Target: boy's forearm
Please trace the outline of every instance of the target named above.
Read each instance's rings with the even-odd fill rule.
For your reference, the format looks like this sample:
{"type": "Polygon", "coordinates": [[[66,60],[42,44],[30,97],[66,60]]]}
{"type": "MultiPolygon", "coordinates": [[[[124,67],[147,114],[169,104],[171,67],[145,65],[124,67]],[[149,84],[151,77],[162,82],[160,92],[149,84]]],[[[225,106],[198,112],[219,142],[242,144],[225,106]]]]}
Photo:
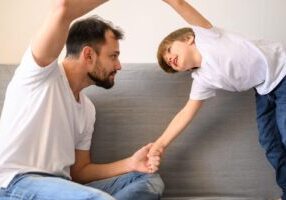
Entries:
{"type": "Polygon", "coordinates": [[[202,105],[202,101],[194,101],[190,100],[185,106],[173,119],[165,131],[162,135],[156,142],[160,143],[164,148],[168,146],[187,126],[193,119],[194,118],[201,107],[202,105]]]}
{"type": "Polygon", "coordinates": [[[165,0],[165,2],[171,6],[178,14],[186,20],[189,24],[203,27],[204,28],[211,28],[212,26],[212,24],[203,16],[197,11],[194,7],[184,0],[165,0]]]}
{"type": "Polygon", "coordinates": [[[185,128],[189,123],[190,120],[189,119],[186,113],[182,110],[173,118],[173,119],[170,123],[167,128],[164,132],[161,137],[160,136],[156,142],[157,142],[165,148],[178,136],[180,135],[180,134],[185,128]]]}

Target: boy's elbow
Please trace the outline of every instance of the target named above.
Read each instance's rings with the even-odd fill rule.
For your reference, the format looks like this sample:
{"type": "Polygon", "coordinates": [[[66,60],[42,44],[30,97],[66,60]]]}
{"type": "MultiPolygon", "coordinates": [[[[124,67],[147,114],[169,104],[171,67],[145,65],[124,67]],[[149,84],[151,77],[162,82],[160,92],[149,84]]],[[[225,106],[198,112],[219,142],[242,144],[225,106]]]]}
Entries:
{"type": "Polygon", "coordinates": [[[208,20],[205,25],[206,30],[207,29],[209,29],[213,28],[213,26],[208,20]]]}

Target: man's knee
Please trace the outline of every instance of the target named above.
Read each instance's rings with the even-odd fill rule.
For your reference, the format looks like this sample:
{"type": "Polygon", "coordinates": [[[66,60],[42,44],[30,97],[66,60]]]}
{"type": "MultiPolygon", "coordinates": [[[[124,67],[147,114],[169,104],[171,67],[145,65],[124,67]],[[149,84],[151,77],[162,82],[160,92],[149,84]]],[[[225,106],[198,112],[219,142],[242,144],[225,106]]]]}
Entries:
{"type": "Polygon", "coordinates": [[[155,193],[161,196],[163,194],[164,188],[164,183],[160,175],[156,173],[154,174],[144,174],[142,178],[146,180],[147,187],[148,185],[149,192],[155,193]]]}
{"type": "Polygon", "coordinates": [[[74,195],[71,199],[88,200],[116,200],[113,197],[106,193],[100,190],[92,188],[90,188],[83,190],[79,191],[76,193],[74,195]]]}

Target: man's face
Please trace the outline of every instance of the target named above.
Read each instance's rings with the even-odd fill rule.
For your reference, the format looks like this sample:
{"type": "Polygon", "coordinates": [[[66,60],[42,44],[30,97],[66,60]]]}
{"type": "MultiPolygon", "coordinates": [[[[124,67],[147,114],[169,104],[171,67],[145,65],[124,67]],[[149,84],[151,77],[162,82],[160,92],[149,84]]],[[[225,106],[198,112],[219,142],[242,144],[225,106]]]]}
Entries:
{"type": "Polygon", "coordinates": [[[95,85],[108,89],[112,87],[114,84],[114,80],[116,72],[121,69],[121,65],[118,57],[120,53],[119,48],[119,44],[118,40],[116,40],[112,32],[111,31],[107,31],[105,35],[106,41],[106,43],[101,46],[100,52],[97,56],[96,62],[92,71],[87,73],[89,77],[95,84],[95,85]]]}

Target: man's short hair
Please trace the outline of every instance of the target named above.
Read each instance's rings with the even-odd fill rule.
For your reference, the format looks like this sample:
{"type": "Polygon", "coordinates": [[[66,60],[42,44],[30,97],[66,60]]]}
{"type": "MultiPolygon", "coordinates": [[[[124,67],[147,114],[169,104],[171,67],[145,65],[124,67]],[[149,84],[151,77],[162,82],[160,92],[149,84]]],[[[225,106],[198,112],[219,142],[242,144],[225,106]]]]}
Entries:
{"type": "Polygon", "coordinates": [[[191,35],[192,36],[195,37],[194,31],[190,28],[182,28],[172,32],[163,39],[158,48],[157,53],[157,58],[159,66],[166,72],[169,73],[176,73],[177,71],[167,64],[164,59],[164,56],[168,49],[171,44],[175,41],[185,41],[189,39],[191,35]]]}
{"type": "Polygon", "coordinates": [[[66,43],[66,57],[78,57],[84,46],[89,46],[93,48],[96,52],[98,55],[100,52],[101,47],[106,41],[105,34],[107,31],[111,31],[114,35],[115,39],[119,40],[123,38],[124,34],[123,33],[118,27],[114,27],[111,22],[103,21],[105,20],[101,19],[97,16],[91,16],[91,17],[77,21],[71,26],[69,32],[68,37],[66,43]]]}

